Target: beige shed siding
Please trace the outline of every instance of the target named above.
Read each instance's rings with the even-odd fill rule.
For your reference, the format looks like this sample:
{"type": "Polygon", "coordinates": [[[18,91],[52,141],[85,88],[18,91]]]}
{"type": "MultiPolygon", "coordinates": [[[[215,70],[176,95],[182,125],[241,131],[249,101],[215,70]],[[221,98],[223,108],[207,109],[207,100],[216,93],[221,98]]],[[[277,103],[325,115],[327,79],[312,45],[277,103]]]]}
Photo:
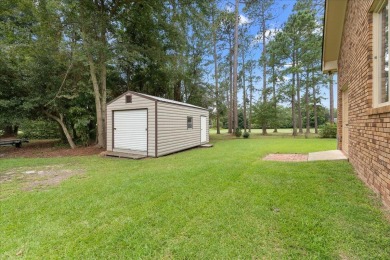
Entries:
{"type": "Polygon", "coordinates": [[[119,110],[142,109],[148,109],[148,156],[155,157],[155,101],[132,94],[132,103],[126,103],[125,96],[127,95],[124,95],[119,98],[111,103],[107,107],[107,151],[113,151],[112,142],[112,111],[119,110]]]}
{"type": "Polygon", "coordinates": [[[208,111],[189,107],[171,104],[162,102],[158,102],[157,106],[158,138],[158,156],[160,156],[186,149],[200,145],[200,116],[206,116],[207,128],[206,132],[207,138],[207,142],[209,142],[209,115],[208,111]],[[187,116],[193,117],[193,129],[187,129],[187,116]]]}

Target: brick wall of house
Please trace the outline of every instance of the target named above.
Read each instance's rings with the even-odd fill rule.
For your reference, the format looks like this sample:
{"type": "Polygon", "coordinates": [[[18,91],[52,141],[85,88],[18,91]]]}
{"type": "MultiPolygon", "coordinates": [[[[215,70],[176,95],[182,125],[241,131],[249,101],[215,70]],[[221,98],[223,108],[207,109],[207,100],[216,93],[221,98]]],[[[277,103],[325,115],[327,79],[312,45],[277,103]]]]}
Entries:
{"type": "Polygon", "coordinates": [[[372,109],[372,68],[373,64],[372,45],[372,13],[368,12],[373,0],[349,0],[348,4],[344,30],[338,65],[338,134],[339,138],[337,147],[342,148],[342,91],[347,89],[349,102],[349,160],[354,167],[359,177],[380,196],[385,204],[390,207],[390,106],[379,109],[372,109]]]}

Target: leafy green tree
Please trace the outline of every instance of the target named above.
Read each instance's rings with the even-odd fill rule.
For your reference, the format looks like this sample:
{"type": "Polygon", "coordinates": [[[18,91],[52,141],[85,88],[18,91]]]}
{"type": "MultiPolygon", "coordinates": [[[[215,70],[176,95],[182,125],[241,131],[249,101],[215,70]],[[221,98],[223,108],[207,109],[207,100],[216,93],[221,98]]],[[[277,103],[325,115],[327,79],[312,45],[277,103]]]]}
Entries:
{"type": "MultiPolygon", "coordinates": [[[[10,36],[1,40],[6,47],[4,55],[15,61],[15,68],[18,72],[15,77],[12,83],[5,83],[5,88],[11,88],[16,87],[20,92],[16,95],[16,99],[12,106],[6,106],[5,113],[11,113],[10,109],[23,113],[23,117],[35,118],[45,115],[50,118],[56,120],[65,135],[70,146],[74,149],[75,145],[67,124],[67,120],[64,116],[69,107],[63,100],[69,98],[66,94],[68,76],[72,68],[72,60],[70,51],[61,44],[62,34],[62,25],[59,15],[53,7],[54,1],[41,1],[37,3],[33,3],[28,1],[20,0],[8,6],[11,8],[6,19],[12,23],[11,27],[6,26],[1,28],[10,36]],[[20,19],[25,20],[27,15],[29,23],[14,23],[20,19]],[[23,43],[20,42],[19,35],[23,39],[23,43]]],[[[6,94],[1,99],[6,98],[6,94]]]]}
{"type": "Polygon", "coordinates": [[[30,29],[32,25],[36,23],[31,5],[28,1],[0,1],[0,91],[0,129],[8,135],[16,135],[20,122],[25,116],[26,111],[23,108],[24,99],[27,99],[28,90],[24,88],[22,78],[26,75],[25,66],[21,66],[25,61],[24,57],[28,51],[26,47],[32,40],[33,35],[30,29]]]}
{"type": "Polygon", "coordinates": [[[228,129],[228,133],[233,133],[233,54],[234,26],[235,18],[234,14],[225,10],[221,12],[219,17],[220,29],[220,37],[219,41],[221,42],[220,49],[225,50],[226,54],[225,58],[220,63],[221,67],[224,72],[226,76],[225,86],[226,94],[226,99],[227,115],[228,119],[227,121],[228,129]]]}
{"type": "Polygon", "coordinates": [[[256,91],[254,83],[258,80],[258,78],[254,73],[254,71],[256,67],[256,61],[254,60],[250,60],[246,63],[246,67],[248,72],[248,81],[249,85],[248,86],[249,92],[249,96],[248,100],[249,106],[248,125],[248,131],[251,132],[252,125],[252,121],[253,107],[252,105],[254,97],[255,89],[256,91]]]}
{"type": "MultiPolygon", "coordinates": [[[[239,85],[240,87],[243,91],[243,96],[242,94],[243,100],[242,106],[243,108],[243,128],[245,133],[248,127],[247,116],[247,104],[249,101],[247,93],[247,88],[246,83],[247,79],[246,75],[249,64],[246,60],[246,56],[247,56],[250,50],[250,46],[252,41],[252,35],[249,35],[248,31],[248,27],[250,27],[246,24],[242,24],[240,29],[239,32],[239,53],[241,57],[241,63],[239,63],[240,67],[239,78],[239,85]]],[[[253,71],[248,71],[250,75],[251,73],[252,75],[253,71]]]]}
{"type": "Polygon", "coordinates": [[[265,128],[269,128],[271,125],[271,119],[274,114],[274,109],[272,103],[269,102],[265,103],[259,101],[254,107],[253,110],[254,117],[253,119],[254,123],[258,124],[262,127],[265,126],[265,128]]]}
{"type": "Polygon", "coordinates": [[[211,16],[212,34],[213,54],[214,67],[215,89],[215,98],[216,118],[216,122],[217,134],[220,134],[220,119],[219,100],[219,80],[218,82],[219,76],[218,63],[217,38],[218,29],[220,25],[219,26],[218,19],[218,9],[216,4],[215,3],[212,7],[211,16]]]}
{"type": "MultiPolygon", "coordinates": [[[[318,13],[321,12],[321,6],[317,1],[311,0],[298,0],[295,6],[295,10],[301,10],[306,12],[311,15],[311,20],[310,24],[312,25],[307,28],[307,36],[302,48],[302,52],[301,56],[302,62],[302,66],[304,70],[303,77],[304,77],[302,81],[305,87],[305,106],[299,106],[305,111],[306,123],[306,134],[310,133],[310,123],[309,116],[311,108],[311,103],[313,103],[314,114],[317,114],[317,101],[318,85],[327,80],[321,72],[321,54],[322,37],[321,33],[322,29],[322,24],[320,18],[322,15],[318,13]]],[[[317,124],[315,124],[315,133],[318,133],[317,124]]]]}
{"type": "Polygon", "coordinates": [[[238,85],[237,80],[238,82],[238,43],[239,11],[239,0],[235,0],[234,11],[235,18],[234,27],[234,37],[233,58],[233,94],[232,98],[233,102],[232,110],[233,118],[233,127],[235,130],[238,126],[238,98],[237,100],[238,85]]]}
{"type": "MultiPolygon", "coordinates": [[[[267,104],[267,63],[266,59],[267,55],[267,39],[270,35],[269,30],[269,21],[275,18],[274,17],[272,10],[271,10],[275,2],[274,0],[263,0],[261,1],[250,1],[246,2],[245,9],[249,15],[249,17],[258,22],[260,26],[259,25],[260,30],[262,45],[262,50],[260,62],[262,66],[263,73],[262,78],[263,82],[262,91],[262,102],[267,104]]],[[[264,124],[262,127],[262,133],[267,135],[267,126],[264,124]]],[[[264,108],[269,106],[263,105],[264,108]]]]}
{"type": "Polygon", "coordinates": [[[292,124],[293,128],[293,135],[297,135],[297,125],[302,133],[302,121],[301,100],[302,74],[307,68],[313,65],[313,56],[308,54],[313,47],[312,36],[315,31],[316,25],[315,17],[312,11],[308,8],[300,9],[300,2],[294,6],[293,12],[290,16],[280,32],[275,37],[275,42],[277,42],[279,55],[286,68],[282,73],[281,77],[287,77],[291,76],[291,80],[283,88],[291,103],[292,124]]]}
{"type": "Polygon", "coordinates": [[[273,128],[274,128],[273,132],[277,133],[278,123],[278,104],[282,98],[281,95],[281,86],[285,84],[285,74],[283,73],[285,62],[284,60],[285,56],[282,49],[281,49],[284,45],[280,43],[283,42],[282,34],[277,31],[275,37],[271,40],[269,42],[267,46],[268,50],[267,51],[268,55],[266,60],[269,68],[267,72],[269,76],[268,79],[268,83],[272,86],[270,91],[272,95],[270,101],[273,107],[273,114],[270,119],[273,128]]]}

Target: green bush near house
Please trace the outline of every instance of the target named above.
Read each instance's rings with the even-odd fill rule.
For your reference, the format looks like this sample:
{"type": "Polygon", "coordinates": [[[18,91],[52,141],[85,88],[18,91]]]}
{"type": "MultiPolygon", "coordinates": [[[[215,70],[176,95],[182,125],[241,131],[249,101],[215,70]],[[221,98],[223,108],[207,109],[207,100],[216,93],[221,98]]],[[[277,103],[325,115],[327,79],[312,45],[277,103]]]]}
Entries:
{"type": "Polygon", "coordinates": [[[320,126],[319,133],[319,137],[324,138],[336,138],[337,136],[337,124],[331,124],[327,123],[327,124],[320,126]]]}
{"type": "Polygon", "coordinates": [[[249,138],[250,134],[249,132],[245,131],[243,134],[243,138],[249,138]]]}
{"type": "Polygon", "coordinates": [[[241,137],[242,133],[242,130],[240,128],[236,128],[234,133],[237,138],[241,137]]]}

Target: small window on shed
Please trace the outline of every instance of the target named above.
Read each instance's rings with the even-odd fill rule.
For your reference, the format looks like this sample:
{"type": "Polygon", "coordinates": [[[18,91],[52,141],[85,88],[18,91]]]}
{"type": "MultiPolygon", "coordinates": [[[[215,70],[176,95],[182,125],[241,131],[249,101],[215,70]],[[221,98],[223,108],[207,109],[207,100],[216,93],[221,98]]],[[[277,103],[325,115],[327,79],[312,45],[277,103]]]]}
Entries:
{"type": "Polygon", "coordinates": [[[126,103],[132,103],[132,95],[126,95],[126,103]]]}
{"type": "Polygon", "coordinates": [[[187,129],[192,129],[193,127],[193,117],[188,116],[187,119],[187,129]]]}

